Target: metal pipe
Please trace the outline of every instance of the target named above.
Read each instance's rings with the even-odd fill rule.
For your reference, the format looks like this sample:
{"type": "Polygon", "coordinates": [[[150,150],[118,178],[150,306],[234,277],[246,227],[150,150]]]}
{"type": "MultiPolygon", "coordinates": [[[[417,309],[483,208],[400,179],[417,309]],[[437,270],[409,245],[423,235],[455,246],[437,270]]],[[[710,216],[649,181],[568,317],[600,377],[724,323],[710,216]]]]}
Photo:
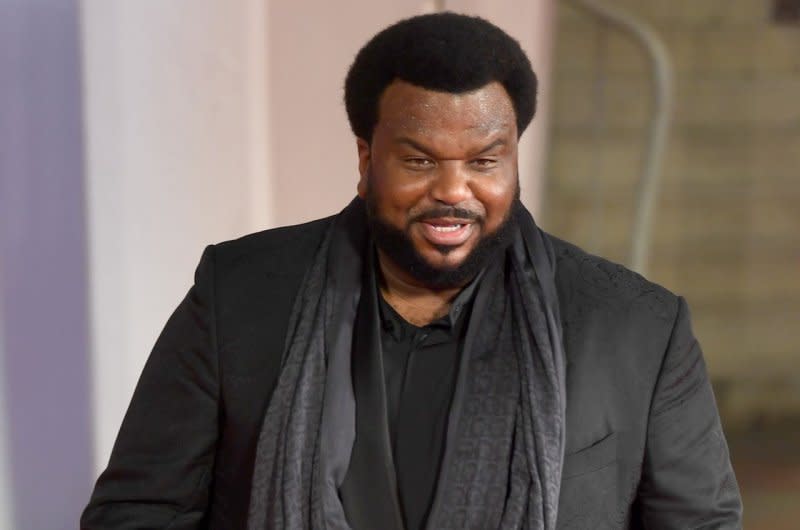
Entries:
{"type": "Polygon", "coordinates": [[[654,30],[644,23],[622,10],[595,0],[570,0],[572,4],[584,9],[597,18],[628,33],[643,47],[649,58],[652,68],[655,106],[649,129],[648,139],[642,171],[638,184],[633,226],[630,244],[629,267],[643,275],[647,269],[654,216],[659,190],[662,160],[665,151],[673,108],[673,73],[668,51],[663,42],[654,30]]]}

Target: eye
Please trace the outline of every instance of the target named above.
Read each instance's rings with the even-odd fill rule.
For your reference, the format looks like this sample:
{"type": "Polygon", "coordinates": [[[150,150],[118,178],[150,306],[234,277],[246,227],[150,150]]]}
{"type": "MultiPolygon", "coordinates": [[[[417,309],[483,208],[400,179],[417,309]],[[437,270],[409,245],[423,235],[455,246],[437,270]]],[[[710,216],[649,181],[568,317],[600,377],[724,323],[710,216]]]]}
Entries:
{"type": "Polygon", "coordinates": [[[495,168],[497,165],[497,160],[493,158],[479,158],[471,161],[471,164],[475,167],[480,170],[486,170],[495,168]]]}
{"type": "Polygon", "coordinates": [[[409,157],[404,159],[405,164],[412,169],[419,170],[429,169],[434,167],[435,165],[434,161],[428,158],[422,157],[409,157]]]}

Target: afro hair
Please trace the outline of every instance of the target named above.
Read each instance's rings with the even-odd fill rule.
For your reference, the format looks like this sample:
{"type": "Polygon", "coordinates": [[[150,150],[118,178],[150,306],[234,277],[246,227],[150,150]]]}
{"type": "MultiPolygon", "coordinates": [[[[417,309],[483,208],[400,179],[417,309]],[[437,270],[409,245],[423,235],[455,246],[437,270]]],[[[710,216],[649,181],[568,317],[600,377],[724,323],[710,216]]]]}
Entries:
{"type": "Polygon", "coordinates": [[[522,134],[532,119],[536,105],[537,80],[527,57],[517,41],[496,26],[481,18],[447,12],[417,16],[400,21],[378,33],[359,51],[348,72],[345,82],[345,105],[352,131],[357,137],[370,141],[378,118],[379,101],[386,87],[397,79],[426,89],[451,93],[462,93],[477,89],[493,81],[501,82],[510,97],[516,117],[518,135],[522,134]]]}

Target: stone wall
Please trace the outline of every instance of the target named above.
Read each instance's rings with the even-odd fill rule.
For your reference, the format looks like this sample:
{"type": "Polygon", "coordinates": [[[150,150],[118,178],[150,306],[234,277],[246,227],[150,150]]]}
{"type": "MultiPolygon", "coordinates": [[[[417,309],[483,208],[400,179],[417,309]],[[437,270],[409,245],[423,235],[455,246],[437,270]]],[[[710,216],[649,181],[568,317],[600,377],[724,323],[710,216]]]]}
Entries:
{"type": "MultiPolygon", "coordinates": [[[[722,415],[730,429],[759,425],[766,421],[800,419],[800,26],[778,25],[771,20],[770,3],[753,0],[715,1],[610,0],[605,3],[623,8],[655,29],[670,51],[675,75],[675,109],[657,209],[647,277],[687,297],[715,387],[722,415]]],[[[636,183],[640,172],[653,96],[646,54],[627,35],[592,18],[588,13],[562,0],[559,14],[553,77],[552,141],[542,223],[546,229],[593,252],[624,263],[628,256],[636,183]]]]}

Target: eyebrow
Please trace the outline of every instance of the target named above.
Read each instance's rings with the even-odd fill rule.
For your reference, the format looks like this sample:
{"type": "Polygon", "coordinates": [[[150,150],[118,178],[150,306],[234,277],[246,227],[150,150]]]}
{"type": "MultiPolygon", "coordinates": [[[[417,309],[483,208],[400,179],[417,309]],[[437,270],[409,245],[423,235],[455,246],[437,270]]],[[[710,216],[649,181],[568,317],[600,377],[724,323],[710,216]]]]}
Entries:
{"type": "Polygon", "coordinates": [[[498,138],[480,150],[475,156],[484,154],[489,151],[498,146],[505,146],[507,143],[504,138],[498,138]]]}
{"type": "MultiPolygon", "coordinates": [[[[413,148],[432,158],[437,158],[434,154],[421,144],[406,136],[403,136],[396,139],[397,143],[408,145],[413,148]]],[[[498,146],[505,146],[507,143],[504,138],[498,138],[482,148],[472,156],[479,156],[489,151],[498,146]]]]}
{"type": "Polygon", "coordinates": [[[428,149],[423,146],[407,136],[403,136],[396,139],[396,143],[409,145],[411,147],[421,152],[430,157],[435,158],[432,152],[428,151],[428,149]]]}

